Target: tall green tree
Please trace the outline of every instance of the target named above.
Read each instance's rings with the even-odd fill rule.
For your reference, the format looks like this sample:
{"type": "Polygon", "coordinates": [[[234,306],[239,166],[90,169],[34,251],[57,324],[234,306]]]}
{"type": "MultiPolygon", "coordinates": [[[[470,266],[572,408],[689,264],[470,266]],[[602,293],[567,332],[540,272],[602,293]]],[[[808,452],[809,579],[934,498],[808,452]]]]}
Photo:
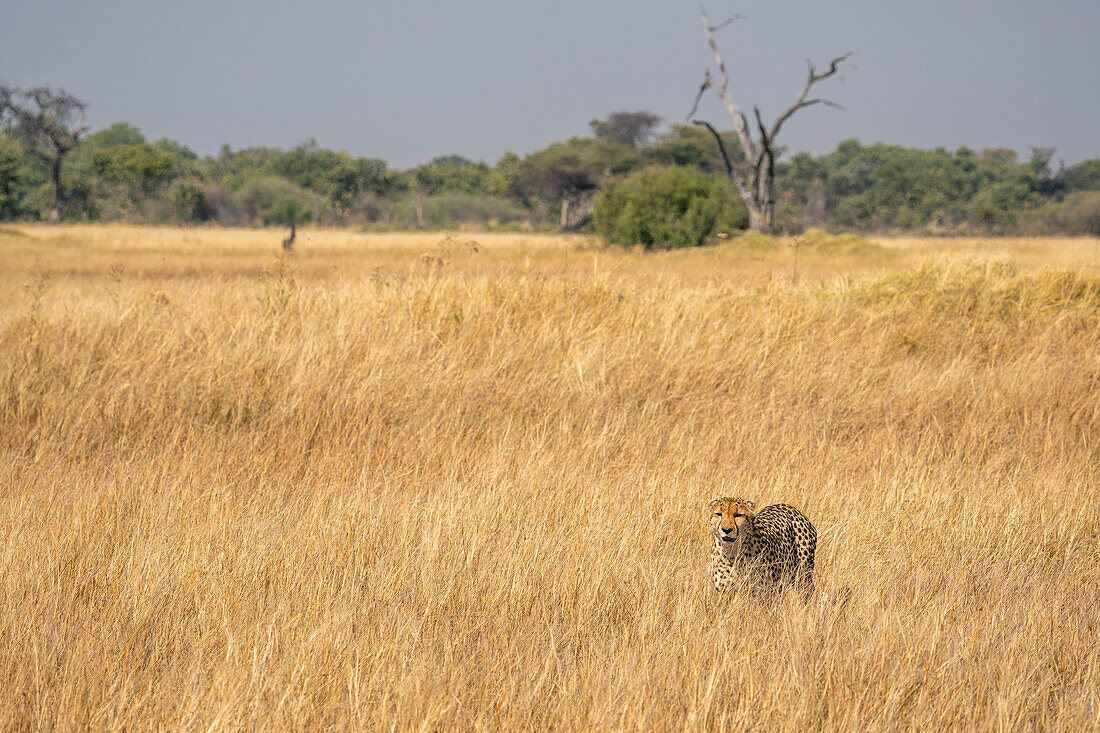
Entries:
{"type": "Polygon", "coordinates": [[[0,121],[24,142],[24,149],[41,158],[49,167],[52,190],[49,218],[51,222],[59,222],[64,201],[62,190],[62,166],[65,156],[78,144],[80,137],[89,128],[83,124],[86,103],[64,90],[53,91],[48,87],[37,87],[26,90],[16,87],[0,86],[0,121]]]}
{"type": "Polygon", "coordinates": [[[142,143],[134,145],[122,145],[95,151],[92,158],[92,169],[100,176],[106,180],[120,185],[126,193],[130,203],[139,208],[151,194],[173,177],[175,156],[150,144],[142,143]]]}
{"type": "Polygon", "coordinates": [[[0,220],[6,220],[16,218],[20,213],[21,208],[20,151],[18,142],[6,133],[0,133],[0,220]]]}

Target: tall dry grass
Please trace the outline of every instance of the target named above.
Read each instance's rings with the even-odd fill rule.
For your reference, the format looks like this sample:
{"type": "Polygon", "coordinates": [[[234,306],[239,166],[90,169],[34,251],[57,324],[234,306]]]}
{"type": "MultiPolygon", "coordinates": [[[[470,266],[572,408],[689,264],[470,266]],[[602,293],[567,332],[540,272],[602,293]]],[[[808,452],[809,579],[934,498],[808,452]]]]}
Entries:
{"type": "Polygon", "coordinates": [[[1090,729],[1100,726],[1100,446],[1100,277],[1088,267],[1035,270],[1026,255],[997,260],[944,256],[914,266],[906,245],[837,279],[837,262],[803,257],[797,285],[781,252],[750,262],[729,248],[656,256],[601,251],[585,240],[478,236],[478,251],[462,242],[320,234],[288,260],[256,234],[98,228],[30,229],[0,239],[0,647],[0,722],[7,728],[761,729],[1090,729]],[[811,602],[716,596],[708,585],[706,500],[725,493],[800,506],[820,530],[818,593],[811,602]]]}

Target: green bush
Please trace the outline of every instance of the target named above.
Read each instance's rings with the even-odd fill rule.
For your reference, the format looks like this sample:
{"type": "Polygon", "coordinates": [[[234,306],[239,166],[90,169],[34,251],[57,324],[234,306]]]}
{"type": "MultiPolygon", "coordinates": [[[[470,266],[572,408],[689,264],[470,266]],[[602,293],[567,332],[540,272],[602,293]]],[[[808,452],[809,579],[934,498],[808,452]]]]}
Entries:
{"type": "Polygon", "coordinates": [[[252,214],[248,211],[248,206],[237,193],[222,184],[206,184],[203,188],[203,199],[210,218],[223,226],[246,226],[252,221],[252,214]]]}
{"type": "Polygon", "coordinates": [[[1100,191],[1078,191],[1068,195],[1059,208],[1055,218],[1057,230],[1068,234],[1100,236],[1100,191]]]}
{"type": "Polygon", "coordinates": [[[244,184],[238,194],[251,216],[260,219],[266,224],[289,224],[293,222],[302,223],[311,219],[315,210],[319,207],[320,197],[283,178],[274,176],[265,176],[251,179],[244,184]]]}
{"type": "Polygon", "coordinates": [[[802,206],[795,204],[781,204],[776,207],[773,216],[772,231],[790,235],[796,235],[805,231],[807,225],[802,206]]]}
{"type": "Polygon", "coordinates": [[[973,202],[976,216],[986,226],[998,231],[1009,230],[1015,227],[1028,201],[1028,187],[1019,181],[993,183],[979,191],[974,197],[973,202]]]}
{"type": "Polygon", "coordinates": [[[205,189],[200,182],[193,180],[176,180],[169,189],[169,195],[175,217],[178,221],[186,223],[205,221],[213,217],[207,204],[205,189]]]}
{"type": "Polygon", "coordinates": [[[20,166],[21,152],[20,147],[15,140],[6,135],[0,135],[0,220],[14,219],[21,214],[21,195],[22,182],[20,178],[20,166]]]}
{"type": "MultiPolygon", "coordinates": [[[[484,225],[493,223],[521,221],[527,212],[517,204],[505,198],[456,192],[446,192],[440,194],[424,197],[420,201],[423,225],[429,228],[445,228],[461,223],[474,223],[484,225]]],[[[410,196],[395,203],[393,209],[395,222],[404,226],[415,226],[419,224],[416,212],[416,197],[410,196]]]]}
{"type": "Polygon", "coordinates": [[[597,231],[608,242],[624,245],[640,244],[647,248],[676,248],[702,245],[707,237],[717,232],[744,228],[747,223],[747,211],[730,184],[723,179],[711,178],[696,169],[680,166],[664,167],[652,166],[637,171],[622,179],[610,181],[597,196],[594,203],[594,214],[597,231]]]}
{"type": "Polygon", "coordinates": [[[288,225],[294,223],[304,223],[310,221],[313,215],[313,209],[308,201],[290,194],[286,194],[281,196],[269,207],[260,211],[259,215],[265,224],[273,224],[288,225]]]}

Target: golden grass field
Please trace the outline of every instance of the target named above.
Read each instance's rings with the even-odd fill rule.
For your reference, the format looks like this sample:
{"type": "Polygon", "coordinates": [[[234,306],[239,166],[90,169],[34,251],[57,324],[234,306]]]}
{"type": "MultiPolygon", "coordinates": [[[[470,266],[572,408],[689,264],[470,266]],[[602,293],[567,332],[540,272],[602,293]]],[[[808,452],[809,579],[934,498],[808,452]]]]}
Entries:
{"type": "Polygon", "coordinates": [[[732,241],[690,252],[611,251],[584,237],[460,233],[456,236],[303,231],[292,256],[280,255],[281,231],[33,226],[0,229],[0,726],[6,729],[762,730],[1086,730],[1100,728],[1100,277],[1096,239],[885,239],[858,252],[756,251],[732,241]],[[789,592],[769,604],[748,595],[717,596],[709,585],[707,500],[726,494],[799,506],[819,529],[818,591],[808,605],[789,592]]]}

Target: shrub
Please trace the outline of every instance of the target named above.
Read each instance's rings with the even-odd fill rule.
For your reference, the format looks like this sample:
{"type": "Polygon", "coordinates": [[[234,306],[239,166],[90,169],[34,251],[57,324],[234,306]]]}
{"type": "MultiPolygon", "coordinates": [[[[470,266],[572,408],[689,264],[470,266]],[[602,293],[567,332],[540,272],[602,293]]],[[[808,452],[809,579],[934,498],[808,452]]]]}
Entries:
{"type": "Polygon", "coordinates": [[[491,222],[507,222],[523,220],[525,214],[524,210],[513,202],[501,197],[483,196],[458,192],[449,192],[426,198],[424,202],[424,213],[427,223],[432,226],[469,222],[484,224],[491,222]]]}
{"type": "Polygon", "coordinates": [[[259,215],[265,224],[277,224],[288,225],[292,223],[306,223],[312,218],[313,208],[308,201],[300,197],[288,193],[282,195],[270,206],[260,211],[259,215]]]}
{"type": "Polygon", "coordinates": [[[21,212],[21,189],[23,188],[20,173],[21,150],[17,142],[7,135],[0,135],[0,220],[7,220],[16,218],[21,212]]]}
{"type": "Polygon", "coordinates": [[[220,184],[210,184],[204,188],[204,200],[210,216],[214,221],[223,226],[243,226],[250,223],[251,217],[246,204],[234,191],[220,184]]]}
{"type": "Polygon", "coordinates": [[[185,223],[206,221],[213,216],[207,203],[206,194],[201,183],[194,180],[176,180],[170,187],[169,192],[173,212],[178,220],[185,223]]]}
{"type": "Polygon", "coordinates": [[[1028,199],[1028,189],[1023,183],[1015,181],[995,183],[979,191],[973,199],[974,210],[978,220],[986,227],[995,231],[1007,231],[1015,227],[1028,199]]]}
{"type": "MultiPolygon", "coordinates": [[[[421,198],[420,205],[424,226],[430,228],[444,228],[463,223],[490,225],[503,222],[516,222],[525,219],[526,211],[516,203],[502,197],[488,196],[459,192],[446,192],[421,198]]],[[[417,199],[413,196],[409,196],[395,203],[392,209],[395,223],[406,226],[420,226],[416,211],[417,199]]]]}
{"type": "Polygon", "coordinates": [[[357,204],[352,210],[351,215],[366,223],[375,223],[388,221],[392,217],[391,206],[389,202],[372,193],[368,193],[361,197],[357,204]]]}
{"type": "Polygon", "coordinates": [[[1060,231],[1074,235],[1085,235],[1100,236],[1100,191],[1078,191],[1068,195],[1055,216],[1055,221],[1060,231]]]}
{"type": "Polygon", "coordinates": [[[652,166],[637,171],[622,179],[610,181],[597,196],[593,207],[597,231],[608,242],[624,245],[640,244],[647,248],[675,248],[701,245],[714,232],[745,228],[748,212],[727,181],[709,177],[696,169],[680,166],[664,167],[652,166]]]}
{"type": "Polygon", "coordinates": [[[266,224],[288,224],[294,221],[301,223],[310,219],[314,211],[319,208],[319,197],[283,178],[274,176],[253,178],[245,183],[239,193],[251,216],[259,218],[266,224]]]}
{"type": "Polygon", "coordinates": [[[796,235],[802,233],[806,228],[806,223],[802,207],[795,204],[783,204],[776,207],[773,217],[772,228],[773,231],[796,235]]]}
{"type": "Polygon", "coordinates": [[[1058,234],[1077,236],[1100,236],[1100,191],[1079,190],[1071,192],[1062,199],[1048,201],[1030,211],[1022,221],[1022,229],[1028,233],[1045,235],[1058,234]]]}

